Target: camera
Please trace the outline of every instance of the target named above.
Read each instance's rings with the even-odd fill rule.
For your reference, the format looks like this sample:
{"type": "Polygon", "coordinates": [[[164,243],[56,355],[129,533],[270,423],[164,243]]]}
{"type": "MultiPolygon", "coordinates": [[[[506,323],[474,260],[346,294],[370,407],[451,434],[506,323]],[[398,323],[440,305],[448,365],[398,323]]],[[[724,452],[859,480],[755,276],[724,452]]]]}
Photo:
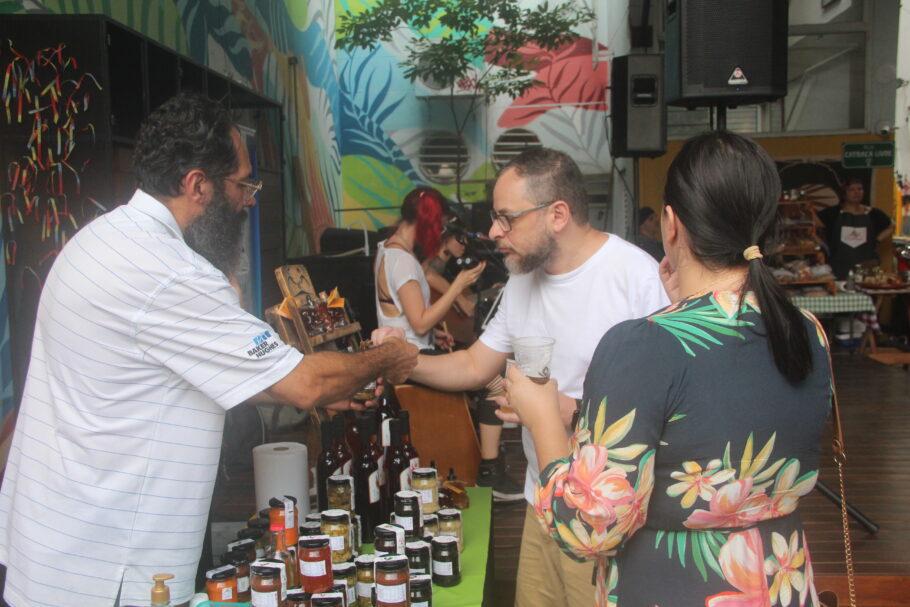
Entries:
{"type": "Polygon", "coordinates": [[[479,258],[469,255],[464,256],[456,259],[456,265],[459,270],[469,270],[474,268],[478,266],[481,262],[479,258]]]}

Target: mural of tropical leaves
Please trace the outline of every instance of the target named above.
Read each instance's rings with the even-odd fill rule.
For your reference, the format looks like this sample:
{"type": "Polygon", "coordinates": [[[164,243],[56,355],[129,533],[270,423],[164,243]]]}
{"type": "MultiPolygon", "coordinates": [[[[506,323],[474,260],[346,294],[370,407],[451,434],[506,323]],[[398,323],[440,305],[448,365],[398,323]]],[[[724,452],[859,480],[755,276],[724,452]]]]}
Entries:
{"type": "Polygon", "coordinates": [[[211,37],[223,50],[232,67],[247,81],[253,81],[253,70],[249,46],[240,26],[232,13],[231,0],[176,0],[177,7],[182,19],[189,45],[189,55],[201,64],[210,65],[208,54],[208,41],[211,37]]]}
{"type": "Polygon", "coordinates": [[[368,52],[357,52],[350,54],[339,75],[341,119],[339,123],[341,151],[342,155],[363,155],[370,156],[396,167],[414,183],[421,182],[410,160],[382,128],[383,122],[395,111],[405,98],[405,95],[390,98],[395,67],[391,61],[386,60],[384,65],[379,65],[382,46],[368,52]]]}
{"type": "MultiPolygon", "coordinates": [[[[342,203],[342,167],[341,156],[336,137],[332,108],[326,89],[310,86],[309,93],[313,108],[312,127],[320,133],[314,138],[317,146],[316,152],[319,158],[320,174],[319,178],[323,181],[327,199],[331,205],[331,209],[336,210],[340,208],[342,203]]],[[[338,218],[335,213],[336,225],[338,218]]]]}
{"type": "Polygon", "coordinates": [[[346,211],[343,215],[341,225],[348,226],[357,221],[361,221],[370,229],[392,224],[397,217],[400,202],[413,186],[413,182],[396,167],[374,157],[362,155],[346,155],[342,162],[342,171],[345,176],[344,183],[344,203],[346,211]],[[360,207],[361,212],[352,212],[360,207]]]}

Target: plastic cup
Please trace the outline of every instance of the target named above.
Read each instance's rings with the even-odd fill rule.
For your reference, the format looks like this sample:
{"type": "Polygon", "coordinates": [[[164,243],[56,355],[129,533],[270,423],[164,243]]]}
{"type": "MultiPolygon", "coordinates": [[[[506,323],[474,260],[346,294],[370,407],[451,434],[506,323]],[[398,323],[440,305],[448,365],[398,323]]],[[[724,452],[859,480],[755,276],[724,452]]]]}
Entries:
{"type": "Polygon", "coordinates": [[[553,347],[555,343],[554,338],[542,337],[524,337],[516,339],[512,342],[513,351],[516,363],[523,374],[536,383],[543,384],[547,382],[550,376],[550,366],[553,347]]]}

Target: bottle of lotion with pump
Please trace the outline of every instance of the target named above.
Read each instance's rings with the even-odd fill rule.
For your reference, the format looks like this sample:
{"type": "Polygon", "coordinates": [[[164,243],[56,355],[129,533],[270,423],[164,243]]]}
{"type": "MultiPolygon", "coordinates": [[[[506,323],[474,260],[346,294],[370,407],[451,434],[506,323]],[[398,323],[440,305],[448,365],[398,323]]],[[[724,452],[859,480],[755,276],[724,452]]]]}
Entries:
{"type": "Polygon", "coordinates": [[[165,573],[153,575],[154,586],[151,591],[151,607],[170,607],[170,592],[169,588],[164,581],[174,578],[174,574],[165,573]]]}

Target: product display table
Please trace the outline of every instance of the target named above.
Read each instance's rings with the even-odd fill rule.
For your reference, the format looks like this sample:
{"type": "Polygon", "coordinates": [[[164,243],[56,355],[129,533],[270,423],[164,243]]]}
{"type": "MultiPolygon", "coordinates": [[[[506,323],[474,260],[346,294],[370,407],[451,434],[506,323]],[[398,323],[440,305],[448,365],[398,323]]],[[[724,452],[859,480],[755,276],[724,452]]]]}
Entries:
{"type": "MultiPolygon", "coordinates": [[[[482,607],[489,554],[491,523],[492,489],[484,487],[468,487],[467,491],[470,499],[470,507],[462,512],[462,520],[464,532],[464,550],[461,554],[461,584],[447,588],[434,585],[432,602],[434,607],[482,607]]],[[[219,606],[250,607],[250,603],[225,603],[205,601],[197,607],[212,607],[219,606]]],[[[365,545],[363,552],[372,553],[373,549],[372,545],[365,545]]]]}
{"type": "MultiPolygon", "coordinates": [[[[856,287],[858,292],[866,294],[874,299],[874,306],[876,317],[881,309],[883,301],[887,297],[906,297],[910,296],[910,287],[906,287],[888,289],[878,288],[865,288],[861,286],[856,287]]],[[[860,350],[862,352],[868,348],[872,353],[876,353],[877,347],[874,331],[868,331],[860,350]]],[[[905,306],[908,322],[910,322],[910,305],[905,306]]],[[[877,324],[874,329],[878,329],[877,324]]]]}
{"type": "Polygon", "coordinates": [[[875,312],[875,306],[871,297],[862,293],[840,292],[834,295],[816,296],[812,297],[798,296],[790,296],[790,301],[795,305],[816,314],[843,314],[850,313],[875,312]]]}

